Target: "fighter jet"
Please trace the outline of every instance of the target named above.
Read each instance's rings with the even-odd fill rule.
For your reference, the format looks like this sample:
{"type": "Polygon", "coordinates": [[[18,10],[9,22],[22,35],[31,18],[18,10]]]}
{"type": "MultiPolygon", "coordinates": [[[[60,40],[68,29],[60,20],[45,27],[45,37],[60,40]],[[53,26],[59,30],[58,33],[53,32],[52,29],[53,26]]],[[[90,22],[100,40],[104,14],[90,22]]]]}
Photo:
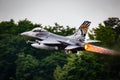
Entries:
{"type": "MultiPolygon", "coordinates": [[[[31,37],[37,39],[34,41],[29,41],[27,42],[32,44],[30,45],[35,48],[41,49],[52,50],[65,50],[66,53],[71,53],[69,52],[73,53],[77,53],[77,51],[84,51],[86,47],[86,43],[87,45],[85,38],[86,34],[88,31],[88,27],[89,27],[91,22],[89,21],[84,21],[82,25],[78,28],[74,34],[69,36],[63,36],[55,34],[54,34],[43,29],[39,27],[35,28],[30,31],[25,32],[21,33],[22,36],[26,36],[31,37]]],[[[100,41],[94,40],[90,40],[90,42],[98,42],[100,41]]]]}

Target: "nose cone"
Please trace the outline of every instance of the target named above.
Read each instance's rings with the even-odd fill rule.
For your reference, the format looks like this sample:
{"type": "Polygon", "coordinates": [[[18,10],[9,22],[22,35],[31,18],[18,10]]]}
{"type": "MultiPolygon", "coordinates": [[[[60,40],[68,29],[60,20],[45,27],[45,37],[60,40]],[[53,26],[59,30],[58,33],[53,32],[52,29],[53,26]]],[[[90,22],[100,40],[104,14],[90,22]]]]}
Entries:
{"type": "Polygon", "coordinates": [[[30,31],[26,32],[24,32],[20,34],[22,36],[33,37],[33,38],[36,37],[36,33],[34,33],[30,31]]]}
{"type": "Polygon", "coordinates": [[[29,32],[24,32],[19,35],[23,36],[28,36],[29,32]]]}

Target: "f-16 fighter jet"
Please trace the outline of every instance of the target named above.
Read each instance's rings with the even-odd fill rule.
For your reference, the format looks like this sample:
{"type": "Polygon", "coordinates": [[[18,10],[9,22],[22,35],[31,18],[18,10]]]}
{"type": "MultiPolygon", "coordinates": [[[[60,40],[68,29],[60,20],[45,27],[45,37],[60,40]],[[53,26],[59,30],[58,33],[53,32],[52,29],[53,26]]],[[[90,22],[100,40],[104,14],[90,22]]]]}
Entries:
{"type": "Polygon", "coordinates": [[[21,33],[22,36],[26,36],[31,37],[36,39],[38,40],[32,41],[27,41],[32,44],[30,45],[35,48],[41,49],[52,50],[65,50],[66,53],[77,53],[77,51],[85,51],[83,50],[91,51],[99,53],[108,53],[108,51],[114,53],[113,51],[103,48],[95,46],[88,44],[88,42],[100,42],[97,40],[93,40],[87,41],[87,44],[85,38],[85,37],[91,22],[89,21],[84,21],[82,25],[79,28],[73,35],[69,36],[62,36],[55,34],[54,34],[43,29],[39,27],[35,28],[30,31],[25,32],[21,33]]]}

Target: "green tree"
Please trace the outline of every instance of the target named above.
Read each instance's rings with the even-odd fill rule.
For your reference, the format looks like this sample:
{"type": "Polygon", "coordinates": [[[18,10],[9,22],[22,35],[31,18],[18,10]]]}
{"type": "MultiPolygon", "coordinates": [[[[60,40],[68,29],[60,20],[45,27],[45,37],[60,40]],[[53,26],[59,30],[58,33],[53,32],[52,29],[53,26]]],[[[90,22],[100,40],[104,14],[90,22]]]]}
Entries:
{"type": "MultiPolygon", "coordinates": [[[[97,45],[106,47],[112,49],[118,50],[119,51],[120,44],[119,40],[120,42],[120,28],[119,24],[120,22],[119,18],[115,18],[114,17],[110,18],[107,18],[109,19],[104,21],[104,25],[99,24],[101,25],[97,26],[99,27],[94,29],[93,28],[94,34],[90,35],[93,39],[94,36],[94,39],[101,40],[101,43],[98,43],[97,45]]],[[[106,76],[107,78],[109,75],[109,79],[114,80],[119,80],[120,76],[119,74],[120,72],[119,66],[120,66],[119,60],[120,62],[120,56],[110,56],[106,55],[108,56],[100,55],[96,54],[96,58],[103,62],[104,65],[106,69],[105,68],[106,76]],[[114,76],[115,75],[117,76],[114,76]]]]}
{"type": "Polygon", "coordinates": [[[104,45],[105,47],[112,48],[118,48],[116,47],[120,46],[120,42],[119,44],[120,38],[120,22],[119,18],[113,18],[115,17],[111,18],[107,18],[109,19],[104,21],[104,25],[100,24],[99,25],[98,27],[93,29],[94,34],[89,34],[90,36],[90,38],[98,40],[99,40],[102,42],[98,45],[104,45]]]}
{"type": "Polygon", "coordinates": [[[15,74],[15,69],[16,67],[14,61],[15,61],[17,57],[16,55],[18,50],[15,48],[15,45],[12,45],[14,41],[16,41],[17,36],[15,36],[16,32],[16,27],[17,25],[13,22],[15,21],[11,19],[10,21],[4,21],[0,23],[0,80],[7,80],[13,78],[13,76],[15,76],[14,72],[15,74]]]}
{"type": "Polygon", "coordinates": [[[53,77],[54,68],[55,69],[57,65],[63,66],[66,62],[67,64],[67,58],[66,60],[67,56],[68,55],[65,55],[63,51],[61,52],[57,52],[53,53],[49,56],[48,56],[40,61],[39,72],[40,76],[44,78],[43,80],[49,80],[47,79],[51,80],[55,79],[53,77]]]}
{"type": "Polygon", "coordinates": [[[64,65],[65,66],[61,68],[60,66],[57,66],[55,72],[54,70],[54,74],[55,80],[102,80],[102,78],[106,77],[102,75],[106,74],[104,73],[103,72],[104,69],[102,68],[105,66],[100,63],[96,61],[98,60],[92,56],[94,55],[91,55],[92,53],[91,54],[83,52],[81,52],[80,55],[77,55],[73,54],[69,55],[68,59],[68,63],[64,65]]]}
{"type": "Polygon", "coordinates": [[[17,26],[14,21],[14,20],[11,19],[10,21],[4,21],[0,23],[0,35],[1,33],[0,37],[2,34],[9,34],[7,33],[11,34],[15,34],[16,32],[16,26],[17,26]]]}
{"type": "Polygon", "coordinates": [[[41,24],[34,24],[30,21],[26,19],[25,20],[21,20],[17,23],[14,22],[14,20],[11,19],[10,21],[2,21],[2,22],[0,22],[0,80],[9,80],[9,79],[16,79],[17,78],[18,80],[23,78],[23,79],[30,79],[28,78],[29,77],[29,75],[33,75],[33,72],[30,70],[30,68],[34,68],[34,70],[33,71],[36,71],[37,73],[34,73],[34,77],[32,77],[31,79],[36,80],[38,79],[38,80],[45,80],[48,73],[49,72],[50,75],[49,78],[53,79],[53,76],[52,75],[53,73],[52,71],[54,70],[54,68],[56,67],[56,63],[58,63],[59,65],[63,65],[66,62],[65,58],[60,58],[58,56],[60,56],[60,57],[63,55],[64,56],[64,54],[63,53],[61,54],[61,51],[60,54],[56,55],[56,52],[55,55],[53,55],[53,57],[52,57],[52,54],[54,54],[55,51],[48,51],[48,50],[38,50],[38,49],[36,49],[30,46],[30,44],[26,44],[26,41],[31,38],[22,37],[19,34],[25,31],[28,31],[36,27],[41,27],[41,28],[44,28],[47,29],[48,31],[54,32],[55,31],[56,34],[61,34],[61,35],[69,35],[69,33],[73,33],[74,32],[74,28],[67,27],[65,28],[63,26],[57,25],[57,23],[55,24],[55,26],[45,26],[45,27],[43,27],[41,24]],[[38,63],[42,63],[41,65],[39,64],[39,66],[36,65],[36,64],[33,64],[32,66],[29,66],[29,62],[30,64],[35,62],[30,61],[31,60],[37,61],[38,63]],[[22,60],[28,61],[28,64],[26,64],[27,65],[29,66],[29,69],[26,68],[26,66],[21,67],[23,63],[25,65],[25,63],[22,60]],[[42,71],[42,67],[46,67],[46,70],[44,68],[43,71],[44,71],[44,75],[46,75],[46,76],[40,76],[42,71]],[[54,62],[54,58],[58,58],[58,60],[56,62],[54,62]],[[51,64],[48,65],[47,67],[45,63],[48,63],[51,62],[51,64]],[[54,66],[54,67],[49,67],[49,66],[54,66]],[[24,54],[20,54],[20,53],[24,53],[24,54]],[[64,31],[64,33],[61,32],[64,31]],[[20,57],[23,56],[23,58],[20,57]],[[34,68],[34,67],[37,67],[37,68],[34,68]],[[60,60],[59,62],[58,60],[60,60]],[[28,72],[26,72],[28,70],[28,72]],[[64,61],[65,60],[65,62],[64,61]]]}
{"type": "Polygon", "coordinates": [[[37,75],[35,75],[37,71],[36,68],[38,67],[39,63],[39,61],[32,56],[28,54],[26,55],[23,53],[19,53],[18,55],[18,59],[16,61],[16,66],[17,64],[16,68],[17,66],[16,72],[16,76],[17,80],[33,80],[33,78],[37,75]]]}

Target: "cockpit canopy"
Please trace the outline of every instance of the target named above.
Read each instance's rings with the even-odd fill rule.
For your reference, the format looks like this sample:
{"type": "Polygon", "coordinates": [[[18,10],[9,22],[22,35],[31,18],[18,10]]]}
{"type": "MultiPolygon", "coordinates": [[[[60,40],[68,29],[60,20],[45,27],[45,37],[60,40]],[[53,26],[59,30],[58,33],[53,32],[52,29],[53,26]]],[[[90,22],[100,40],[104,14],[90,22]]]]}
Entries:
{"type": "Polygon", "coordinates": [[[39,27],[36,28],[35,28],[31,31],[34,32],[42,32],[47,31],[39,27]]]}

